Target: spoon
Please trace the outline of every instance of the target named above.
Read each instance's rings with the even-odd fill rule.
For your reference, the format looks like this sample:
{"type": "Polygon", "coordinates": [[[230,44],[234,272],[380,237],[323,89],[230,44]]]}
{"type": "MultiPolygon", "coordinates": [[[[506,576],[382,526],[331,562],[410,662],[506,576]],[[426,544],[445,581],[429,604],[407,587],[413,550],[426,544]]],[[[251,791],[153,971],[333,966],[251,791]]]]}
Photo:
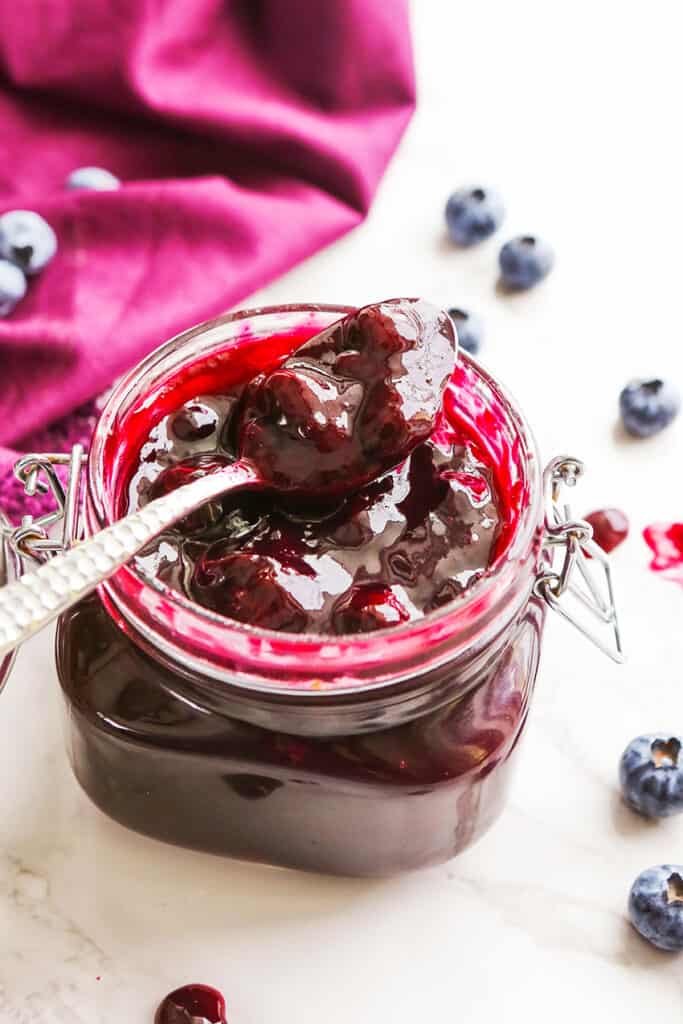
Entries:
{"type": "Polygon", "coordinates": [[[304,498],[343,497],[396,466],[432,434],[442,405],[443,393],[456,361],[457,343],[454,327],[447,314],[421,299],[394,299],[360,308],[314,336],[270,373],[258,375],[246,390],[237,430],[238,460],[180,486],[0,589],[0,659],[103,583],[159,534],[209,501],[242,489],[267,489],[304,498]]]}

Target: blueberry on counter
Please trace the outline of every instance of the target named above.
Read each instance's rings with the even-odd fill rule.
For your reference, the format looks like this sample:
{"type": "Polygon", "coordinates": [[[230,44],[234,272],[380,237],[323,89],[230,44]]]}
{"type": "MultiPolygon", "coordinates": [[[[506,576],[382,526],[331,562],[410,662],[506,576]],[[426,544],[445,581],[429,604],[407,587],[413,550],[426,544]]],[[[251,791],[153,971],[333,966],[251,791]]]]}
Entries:
{"type": "Polygon", "coordinates": [[[619,398],[619,408],[624,427],[630,435],[641,438],[650,437],[667,427],[676,417],[680,410],[681,401],[679,392],[673,385],[663,379],[654,379],[648,380],[640,379],[632,381],[624,387],[619,398]]]}
{"type": "Polygon", "coordinates": [[[482,319],[477,315],[457,307],[448,309],[448,315],[454,323],[456,328],[459,347],[471,354],[476,355],[480,350],[482,344],[484,332],[482,319]]]}
{"type": "Polygon", "coordinates": [[[632,886],[629,897],[628,910],[631,923],[644,938],[660,949],[670,951],[678,951],[683,949],[683,865],[672,865],[664,864],[647,869],[638,876],[632,886]]]}
{"type": "Polygon", "coordinates": [[[67,177],[65,184],[67,189],[78,190],[111,191],[119,189],[122,182],[108,170],[94,166],[89,166],[76,169],[67,177]]]}
{"type": "Polygon", "coordinates": [[[631,741],[622,755],[619,767],[619,779],[624,799],[635,810],[647,817],[653,818],[670,816],[683,811],[683,738],[666,734],[645,734],[631,741]]]}
{"type": "Polygon", "coordinates": [[[446,207],[446,221],[449,235],[453,241],[460,245],[468,246],[484,240],[496,231],[504,219],[505,209],[501,198],[497,192],[492,189],[476,186],[460,189],[450,195],[446,207]]]}
{"type": "Polygon", "coordinates": [[[25,296],[27,285],[26,279],[22,270],[14,264],[5,259],[0,259],[0,317],[6,317],[12,312],[17,304],[25,296]]]}
{"type": "Polygon", "coordinates": [[[52,259],[57,249],[57,238],[51,226],[36,212],[24,210],[12,210],[0,216],[0,257],[10,261],[19,267],[28,275],[34,275],[43,270],[52,259]]]}
{"type": "Polygon", "coordinates": [[[555,259],[554,252],[550,245],[535,235],[520,235],[506,242],[500,250],[499,263],[502,282],[510,289],[521,290],[530,288],[537,284],[549,274],[553,267],[555,259]]]}

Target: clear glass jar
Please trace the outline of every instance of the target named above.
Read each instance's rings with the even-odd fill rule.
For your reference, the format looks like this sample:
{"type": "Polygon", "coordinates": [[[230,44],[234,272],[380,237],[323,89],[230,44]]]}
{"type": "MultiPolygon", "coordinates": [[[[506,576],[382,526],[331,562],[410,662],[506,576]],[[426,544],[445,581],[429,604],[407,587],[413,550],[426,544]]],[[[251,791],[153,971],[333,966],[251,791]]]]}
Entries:
{"type": "MultiPolygon", "coordinates": [[[[531,431],[509,397],[488,374],[465,354],[460,359],[445,409],[487,449],[505,497],[509,541],[486,576],[459,599],[415,622],[370,634],[340,637],[277,633],[231,621],[193,603],[158,580],[150,581],[128,566],[59,620],[56,660],[68,714],[69,753],[77,779],[94,802],[118,822],[159,839],[212,852],[284,866],[351,875],[384,875],[449,859],[480,836],[501,812],[535,683],[545,611],[533,591],[540,565],[543,530],[542,474],[531,431]]],[[[240,312],[194,328],[158,349],[115,387],[100,418],[89,454],[85,514],[88,531],[98,530],[117,518],[121,491],[131,459],[148,431],[150,410],[169,412],[191,398],[273,366],[291,347],[301,323],[323,327],[349,311],[344,307],[289,306],[240,312]]]]}

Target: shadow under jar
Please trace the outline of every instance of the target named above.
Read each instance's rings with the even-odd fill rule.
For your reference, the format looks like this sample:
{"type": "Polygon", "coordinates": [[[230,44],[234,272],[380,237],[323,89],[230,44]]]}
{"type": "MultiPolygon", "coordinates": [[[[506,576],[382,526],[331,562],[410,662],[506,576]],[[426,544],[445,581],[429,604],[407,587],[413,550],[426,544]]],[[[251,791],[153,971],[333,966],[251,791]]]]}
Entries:
{"type": "MultiPolygon", "coordinates": [[[[491,825],[502,809],[535,682],[544,616],[543,604],[532,594],[540,563],[543,526],[542,476],[534,441],[523,418],[499,385],[463,352],[444,400],[447,419],[475,442],[494,471],[502,529],[494,561],[485,575],[449,604],[395,628],[348,636],[283,633],[235,622],[197,604],[167,584],[129,565],[60,619],[57,637],[57,668],[67,708],[69,754],[77,778],[91,800],[118,822],[161,840],[223,855],[308,870],[360,876],[385,875],[443,861],[463,850],[491,825]]],[[[85,505],[86,528],[93,533],[119,517],[133,461],[155,423],[197,395],[221,393],[280,362],[302,339],[349,312],[345,307],[291,306],[240,312],[192,329],[158,349],[116,386],[98,422],[89,456],[85,505]]]]}

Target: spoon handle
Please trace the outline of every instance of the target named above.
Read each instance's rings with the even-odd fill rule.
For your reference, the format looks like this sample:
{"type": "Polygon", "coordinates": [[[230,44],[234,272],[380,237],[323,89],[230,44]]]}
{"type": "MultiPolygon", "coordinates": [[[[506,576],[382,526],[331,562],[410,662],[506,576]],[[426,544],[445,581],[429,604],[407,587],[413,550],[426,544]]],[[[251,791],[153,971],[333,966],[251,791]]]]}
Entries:
{"type": "Polygon", "coordinates": [[[146,506],[94,535],[0,589],[0,659],[92,591],[124,565],[139,551],[158,535],[205,503],[229,491],[262,484],[256,470],[248,463],[239,461],[195,480],[151,502],[146,506]]]}

